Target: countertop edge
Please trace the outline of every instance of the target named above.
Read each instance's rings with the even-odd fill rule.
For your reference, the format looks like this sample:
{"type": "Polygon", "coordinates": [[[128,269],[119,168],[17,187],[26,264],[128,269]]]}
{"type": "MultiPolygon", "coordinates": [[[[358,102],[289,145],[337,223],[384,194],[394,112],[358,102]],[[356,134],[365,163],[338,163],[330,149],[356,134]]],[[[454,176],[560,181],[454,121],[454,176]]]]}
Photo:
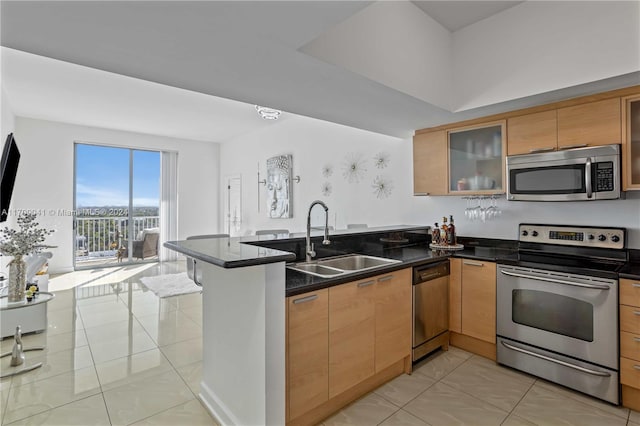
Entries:
{"type": "Polygon", "coordinates": [[[275,250],[271,249],[272,252],[279,252],[269,256],[235,260],[228,260],[226,261],[219,258],[208,256],[200,252],[187,249],[177,245],[170,241],[167,242],[163,243],[163,246],[167,248],[205,262],[228,269],[267,264],[281,262],[294,261],[296,258],[295,254],[288,252],[275,250]]]}

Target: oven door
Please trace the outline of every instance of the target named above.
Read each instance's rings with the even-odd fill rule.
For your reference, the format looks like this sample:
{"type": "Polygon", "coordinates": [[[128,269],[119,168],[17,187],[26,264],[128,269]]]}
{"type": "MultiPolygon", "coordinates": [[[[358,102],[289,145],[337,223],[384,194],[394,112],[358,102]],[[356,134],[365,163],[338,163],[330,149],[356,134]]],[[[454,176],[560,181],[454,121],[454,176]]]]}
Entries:
{"type": "Polygon", "coordinates": [[[617,281],[615,280],[504,265],[499,265],[497,283],[497,335],[613,369],[618,370],[617,281]]]}

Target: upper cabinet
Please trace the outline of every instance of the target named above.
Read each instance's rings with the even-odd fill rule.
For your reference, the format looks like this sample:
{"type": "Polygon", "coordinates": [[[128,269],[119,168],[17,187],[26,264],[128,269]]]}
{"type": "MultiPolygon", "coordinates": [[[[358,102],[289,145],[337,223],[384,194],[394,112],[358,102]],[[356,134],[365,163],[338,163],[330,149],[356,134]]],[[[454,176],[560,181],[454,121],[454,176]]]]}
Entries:
{"type": "Polygon", "coordinates": [[[509,118],[507,121],[508,143],[508,155],[526,154],[539,152],[552,151],[557,149],[557,110],[551,110],[509,118]]]}
{"type": "Polygon", "coordinates": [[[413,144],[414,189],[414,195],[447,195],[447,132],[443,130],[414,135],[413,144]]]}
{"type": "Polygon", "coordinates": [[[640,190],[640,95],[627,97],[622,99],[623,116],[623,137],[622,141],[623,155],[623,190],[640,190]]]}
{"type": "Polygon", "coordinates": [[[414,195],[458,195],[504,193],[506,189],[505,156],[555,151],[591,146],[622,144],[623,190],[640,190],[640,85],[627,88],[553,103],[466,121],[416,131],[413,141],[414,165],[414,195]]]}
{"type": "Polygon", "coordinates": [[[613,98],[604,100],[558,109],[558,149],[567,149],[576,147],[617,144],[621,144],[621,115],[619,98],[613,98]]]}
{"type": "Polygon", "coordinates": [[[442,195],[495,193],[504,191],[504,158],[506,153],[504,140],[506,121],[502,120],[469,127],[459,127],[414,135],[413,143],[414,161],[414,195],[442,195]]]}
{"type": "Polygon", "coordinates": [[[524,154],[569,149],[578,147],[617,144],[621,143],[621,114],[619,97],[588,103],[508,118],[508,155],[524,154]]]}
{"type": "Polygon", "coordinates": [[[504,157],[504,138],[506,121],[485,123],[480,126],[458,128],[454,128],[448,131],[448,194],[467,193],[492,193],[504,191],[504,175],[503,171],[504,157]]]}

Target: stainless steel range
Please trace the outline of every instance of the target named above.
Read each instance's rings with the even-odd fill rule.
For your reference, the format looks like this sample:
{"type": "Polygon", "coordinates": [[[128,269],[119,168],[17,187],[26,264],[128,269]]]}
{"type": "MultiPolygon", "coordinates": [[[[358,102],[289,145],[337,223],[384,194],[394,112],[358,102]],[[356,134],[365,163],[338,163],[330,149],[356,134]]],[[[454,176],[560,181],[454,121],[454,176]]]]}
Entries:
{"type": "Polygon", "coordinates": [[[618,305],[618,272],[626,260],[626,230],[621,228],[583,227],[557,225],[520,224],[519,229],[519,248],[517,258],[498,266],[497,290],[497,362],[524,371],[615,404],[619,404],[618,305]]]}

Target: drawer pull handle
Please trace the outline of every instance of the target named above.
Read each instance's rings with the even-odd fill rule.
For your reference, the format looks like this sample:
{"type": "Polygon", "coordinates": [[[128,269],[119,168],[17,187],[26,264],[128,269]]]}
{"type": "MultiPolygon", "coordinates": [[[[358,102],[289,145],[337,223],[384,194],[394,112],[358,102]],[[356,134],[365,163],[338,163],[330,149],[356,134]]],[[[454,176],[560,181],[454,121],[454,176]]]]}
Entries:
{"type": "Polygon", "coordinates": [[[468,261],[467,260],[463,261],[463,263],[464,265],[475,266],[481,267],[484,266],[484,263],[478,262],[468,261]]]}
{"type": "Polygon", "coordinates": [[[378,279],[378,282],[384,282],[389,281],[393,279],[393,275],[387,275],[389,276],[382,277],[378,279]]]}
{"type": "Polygon", "coordinates": [[[634,365],[633,367],[635,368],[633,369],[640,370],[640,365],[634,365]]]}
{"type": "Polygon", "coordinates": [[[609,377],[612,375],[607,372],[590,369],[580,366],[564,361],[560,360],[541,354],[536,353],[525,349],[510,345],[504,341],[501,342],[503,346],[509,349],[535,357],[564,366],[570,368],[592,375],[603,377],[609,377]]]}
{"type": "Polygon", "coordinates": [[[312,295],[297,299],[293,300],[293,303],[296,304],[303,303],[315,300],[318,298],[318,295],[314,294],[315,295],[312,295]]]}
{"type": "Polygon", "coordinates": [[[371,280],[367,281],[361,282],[356,285],[359,287],[364,287],[369,286],[374,284],[375,282],[374,280],[371,280]]]}
{"type": "Polygon", "coordinates": [[[639,288],[640,288],[640,283],[632,283],[632,287],[639,288]]]}
{"type": "Polygon", "coordinates": [[[633,340],[637,342],[640,342],[640,337],[634,337],[633,340]]]}
{"type": "Polygon", "coordinates": [[[640,316],[640,311],[633,311],[633,314],[639,316],[640,316]]]}

